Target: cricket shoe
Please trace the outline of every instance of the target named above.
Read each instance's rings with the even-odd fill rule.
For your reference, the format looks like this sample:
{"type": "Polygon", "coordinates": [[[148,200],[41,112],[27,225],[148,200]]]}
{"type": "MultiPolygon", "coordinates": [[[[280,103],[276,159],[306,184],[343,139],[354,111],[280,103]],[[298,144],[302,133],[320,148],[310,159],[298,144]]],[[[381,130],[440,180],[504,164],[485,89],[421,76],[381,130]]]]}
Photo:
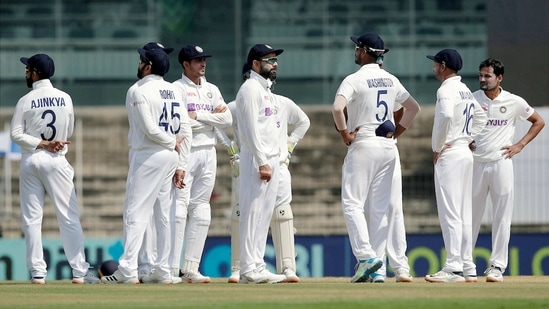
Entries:
{"type": "Polygon", "coordinates": [[[465,279],[462,272],[451,272],[443,270],[431,275],[426,275],[425,278],[426,281],[434,283],[460,283],[465,282],[465,279]]]}
{"type": "Polygon", "coordinates": [[[233,268],[231,274],[231,275],[228,280],[228,283],[239,283],[240,279],[240,272],[238,268],[233,268]]]}
{"type": "Polygon", "coordinates": [[[254,270],[241,274],[240,277],[239,283],[244,284],[261,284],[268,283],[268,278],[263,274],[254,269],[254,270]]]}
{"type": "Polygon", "coordinates": [[[197,271],[188,271],[184,273],[183,273],[181,277],[183,283],[209,283],[211,282],[211,278],[207,276],[204,276],[197,271]]]}
{"type": "Polygon", "coordinates": [[[151,272],[150,270],[143,269],[138,271],[138,278],[139,282],[143,282],[143,278],[149,276],[150,276],[151,272]]]}
{"type": "Polygon", "coordinates": [[[366,281],[373,283],[385,283],[385,277],[383,275],[373,272],[375,273],[370,274],[368,280],[366,281]]]}
{"type": "Polygon", "coordinates": [[[285,278],[283,282],[286,283],[299,283],[300,281],[299,277],[296,274],[292,269],[288,268],[283,271],[285,278]]]}
{"type": "Polygon", "coordinates": [[[503,282],[503,272],[501,268],[491,265],[485,272],[486,278],[486,282],[503,282]]]}
{"type": "MultiPolygon", "coordinates": [[[[171,275],[170,274],[169,278],[164,278],[160,277],[157,273],[153,272],[148,275],[142,277],[140,281],[141,283],[150,284],[173,284],[173,280],[171,275]]],[[[181,279],[179,279],[179,282],[181,282],[181,279]]]]}
{"type": "Polygon", "coordinates": [[[40,276],[36,276],[31,279],[31,283],[33,284],[42,285],[46,283],[45,278],[46,277],[40,276]]]}
{"type": "Polygon", "coordinates": [[[478,278],[476,274],[472,275],[468,275],[464,274],[465,282],[470,283],[474,283],[478,282],[478,278]]]}
{"type": "Polygon", "coordinates": [[[405,283],[413,282],[413,278],[410,274],[408,270],[404,269],[400,269],[396,271],[395,276],[396,282],[407,282],[405,283]]]}
{"type": "Polygon", "coordinates": [[[355,275],[351,279],[351,283],[360,282],[366,282],[371,274],[378,270],[384,263],[378,257],[374,257],[367,260],[362,260],[357,264],[356,269],[355,275]]]}
{"type": "Polygon", "coordinates": [[[113,275],[108,276],[104,276],[100,279],[102,283],[111,284],[138,284],[140,283],[137,277],[125,277],[121,274],[119,270],[116,270],[113,274],[113,275]]]}
{"type": "Polygon", "coordinates": [[[74,284],[96,284],[100,283],[100,279],[94,274],[89,271],[83,276],[81,277],[73,277],[72,282],[74,284]]]}

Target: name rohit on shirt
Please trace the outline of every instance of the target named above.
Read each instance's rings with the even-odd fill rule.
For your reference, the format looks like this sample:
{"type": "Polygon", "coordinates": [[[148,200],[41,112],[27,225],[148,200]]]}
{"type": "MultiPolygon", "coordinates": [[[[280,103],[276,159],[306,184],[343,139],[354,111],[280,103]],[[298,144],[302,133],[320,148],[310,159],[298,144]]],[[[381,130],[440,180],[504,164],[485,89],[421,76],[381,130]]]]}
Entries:
{"type": "Polygon", "coordinates": [[[367,79],[367,81],[366,81],[369,88],[388,87],[394,87],[394,84],[392,79],[388,78],[377,78],[373,79],[367,79]]]}
{"type": "Polygon", "coordinates": [[[37,108],[50,107],[54,107],[67,106],[63,97],[44,97],[46,98],[41,98],[36,100],[32,100],[31,103],[31,109],[37,108]]]}

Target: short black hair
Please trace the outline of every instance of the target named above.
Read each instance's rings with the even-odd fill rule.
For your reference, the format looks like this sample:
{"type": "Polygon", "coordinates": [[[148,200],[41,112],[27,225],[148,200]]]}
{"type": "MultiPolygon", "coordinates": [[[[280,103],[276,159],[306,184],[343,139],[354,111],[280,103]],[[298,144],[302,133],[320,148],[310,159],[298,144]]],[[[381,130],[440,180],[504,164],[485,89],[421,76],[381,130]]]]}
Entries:
{"type": "Polygon", "coordinates": [[[479,68],[479,70],[485,67],[492,67],[495,75],[497,76],[502,75],[504,75],[504,65],[499,60],[491,58],[488,58],[480,63],[479,68]]]}

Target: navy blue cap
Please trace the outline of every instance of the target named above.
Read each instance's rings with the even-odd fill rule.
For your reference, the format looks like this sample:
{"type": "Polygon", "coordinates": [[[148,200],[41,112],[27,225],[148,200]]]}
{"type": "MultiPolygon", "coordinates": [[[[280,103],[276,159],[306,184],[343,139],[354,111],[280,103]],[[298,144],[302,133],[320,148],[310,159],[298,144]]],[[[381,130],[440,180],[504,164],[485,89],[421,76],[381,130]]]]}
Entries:
{"type": "Polygon", "coordinates": [[[152,66],[151,71],[152,73],[157,75],[164,76],[168,72],[169,68],[169,57],[167,53],[163,49],[159,48],[155,49],[147,50],[141,48],[137,51],[142,57],[149,61],[149,64],[152,66]]]}
{"type": "Polygon", "coordinates": [[[143,46],[143,49],[147,50],[158,49],[158,48],[163,49],[166,53],[167,54],[171,53],[174,49],[175,48],[165,47],[160,43],[154,42],[150,42],[143,46]]]}
{"type": "Polygon", "coordinates": [[[375,54],[376,56],[380,56],[390,51],[384,47],[384,42],[378,34],[371,32],[361,34],[360,36],[351,36],[350,39],[358,46],[365,49],[369,52],[375,54]]]}
{"type": "Polygon", "coordinates": [[[178,58],[179,63],[183,63],[183,61],[189,61],[193,59],[199,58],[212,57],[210,54],[205,53],[203,49],[199,46],[195,45],[186,45],[181,49],[179,53],[178,58]]]}
{"type": "Polygon", "coordinates": [[[20,57],[20,61],[24,64],[31,70],[35,71],[42,77],[49,78],[54,75],[55,69],[54,62],[51,57],[45,54],[35,54],[29,58],[25,57],[20,57]]]}
{"type": "Polygon", "coordinates": [[[265,44],[255,44],[250,50],[247,57],[247,63],[251,66],[253,62],[253,60],[258,60],[262,58],[264,56],[271,53],[275,53],[276,56],[280,55],[285,50],[281,49],[274,49],[270,46],[265,44]]]}
{"type": "Polygon", "coordinates": [[[380,136],[390,138],[394,135],[395,130],[395,126],[392,121],[388,120],[387,120],[377,127],[375,131],[376,136],[380,136]]]}
{"type": "Polygon", "coordinates": [[[426,57],[431,60],[444,64],[447,67],[457,72],[461,69],[463,64],[462,59],[460,55],[456,50],[452,49],[443,49],[433,56],[428,54],[426,57]]]}

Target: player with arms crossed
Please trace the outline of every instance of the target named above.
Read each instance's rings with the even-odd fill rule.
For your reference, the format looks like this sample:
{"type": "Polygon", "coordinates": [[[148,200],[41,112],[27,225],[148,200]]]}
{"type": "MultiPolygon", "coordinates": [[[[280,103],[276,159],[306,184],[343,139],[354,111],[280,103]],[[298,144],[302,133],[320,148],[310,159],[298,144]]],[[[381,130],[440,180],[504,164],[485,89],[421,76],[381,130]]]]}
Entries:
{"type": "Polygon", "coordinates": [[[514,179],[512,158],[523,150],[525,146],[533,140],[544,127],[544,119],[522,98],[502,89],[500,85],[503,79],[504,71],[504,66],[499,60],[488,58],[479,65],[479,74],[480,90],[472,93],[488,116],[487,127],[474,139],[473,150],[474,163],[473,171],[473,244],[476,244],[488,195],[490,194],[493,209],[492,226],[492,252],[490,258],[490,266],[485,273],[487,282],[502,282],[504,273],[508,263],[508,249],[514,200],[514,179]],[[529,121],[531,125],[528,131],[517,143],[513,143],[516,120],[529,121]]]}
{"type": "Polygon", "coordinates": [[[47,54],[36,54],[29,58],[23,57],[19,60],[26,65],[25,72],[27,86],[33,89],[18,101],[11,123],[10,134],[12,140],[20,146],[22,152],[19,184],[23,231],[25,236],[27,255],[27,266],[31,274],[33,284],[46,284],[47,266],[44,258],[41,232],[45,197],[48,193],[55,208],[58,221],[63,248],[69,264],[72,269],[72,283],[98,283],[99,279],[89,272],[90,265],[85,258],[82,227],[80,221],[74,184],[73,182],[74,170],[65,157],[74,127],[74,115],[72,99],[67,93],[53,87],[50,78],[55,73],[54,61],[47,54]]]}
{"type": "Polygon", "coordinates": [[[142,244],[146,228],[152,217],[155,221],[156,243],[156,259],[151,275],[142,278],[143,282],[152,283],[169,284],[173,283],[168,261],[170,250],[170,212],[172,208],[172,198],[174,186],[179,189],[183,188],[184,171],[192,137],[187,116],[182,107],[182,98],[176,88],[170,83],[165,81],[163,77],[169,69],[169,57],[162,48],[147,50],[139,48],[140,62],[138,68],[138,87],[129,95],[128,114],[131,131],[135,133],[131,138],[131,155],[123,216],[124,222],[124,252],[120,258],[118,270],[112,275],[101,277],[103,283],[138,283],[138,252],[142,244]]]}
{"type": "MultiPolygon", "coordinates": [[[[358,37],[352,35],[351,39],[355,44],[355,63],[361,66],[359,70],[345,78],[338,89],[332,109],[333,116],[336,127],[348,149],[342,169],[342,207],[352,249],[358,263],[355,275],[351,278],[351,282],[366,282],[374,272],[381,268],[383,262],[372,247],[365,214],[365,207],[377,213],[389,213],[391,194],[391,186],[398,152],[394,138],[398,137],[410,126],[420,109],[418,104],[395,76],[380,68],[376,60],[389,50],[384,48],[384,41],[376,33],[365,33],[358,37]],[[405,109],[402,119],[395,128],[393,115],[400,103],[405,109]],[[348,112],[348,120],[345,119],[345,107],[348,112]]],[[[378,239],[387,239],[387,228],[375,232],[378,239]]]]}
{"type": "Polygon", "coordinates": [[[176,211],[175,228],[172,232],[172,245],[170,261],[173,276],[178,276],[182,249],[184,244],[184,259],[181,272],[183,281],[189,283],[207,283],[211,281],[210,277],[202,275],[198,270],[211,220],[211,210],[210,201],[215,182],[217,165],[216,138],[215,130],[229,127],[232,122],[232,117],[218,87],[206,80],[206,58],[211,57],[200,46],[192,45],[186,45],[180,51],[178,58],[184,72],[181,78],[172,83],[184,97],[184,105],[188,111],[193,135],[192,147],[189,156],[189,165],[184,181],[186,185],[184,189],[176,192],[176,211]]]}
{"type": "Polygon", "coordinates": [[[477,137],[486,124],[486,116],[468,88],[457,73],[462,67],[462,58],[456,50],[450,49],[443,49],[434,56],[430,55],[426,57],[434,61],[433,67],[434,77],[442,83],[436,93],[437,97],[432,135],[432,144],[434,168],[435,188],[438,214],[447,256],[444,266],[439,272],[425,276],[425,281],[432,282],[450,283],[459,282],[477,282],[476,268],[472,255],[473,248],[472,237],[472,190],[473,156],[468,145],[477,137]]]}

